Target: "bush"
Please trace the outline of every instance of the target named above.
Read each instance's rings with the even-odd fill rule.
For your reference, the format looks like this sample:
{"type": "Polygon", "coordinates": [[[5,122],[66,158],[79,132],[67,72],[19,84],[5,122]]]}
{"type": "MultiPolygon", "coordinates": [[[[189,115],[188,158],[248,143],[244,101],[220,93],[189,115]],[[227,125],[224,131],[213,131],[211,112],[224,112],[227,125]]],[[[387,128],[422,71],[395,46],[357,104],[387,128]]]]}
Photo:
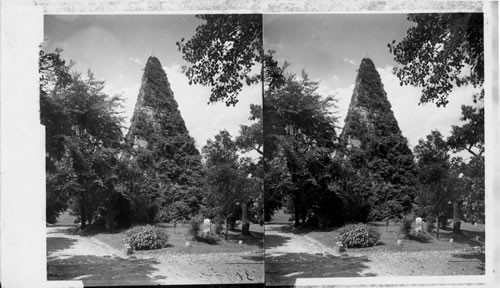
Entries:
{"type": "Polygon", "coordinates": [[[406,235],[408,235],[410,232],[411,231],[413,222],[414,222],[413,217],[409,216],[406,216],[401,219],[400,228],[400,233],[406,235]]]}
{"type": "Polygon", "coordinates": [[[410,233],[406,234],[406,238],[410,240],[412,240],[423,243],[428,243],[432,238],[432,236],[427,233],[423,231],[421,232],[411,231],[410,233]]]}
{"type": "Polygon", "coordinates": [[[223,229],[223,224],[220,222],[216,222],[215,225],[215,234],[219,235],[220,234],[221,234],[224,228],[223,229]]]}
{"type": "Polygon", "coordinates": [[[137,226],[128,231],[128,236],[125,241],[135,250],[144,250],[159,249],[167,246],[168,236],[165,232],[158,228],[149,225],[143,226],[137,226]]]}
{"type": "Polygon", "coordinates": [[[209,244],[215,244],[220,240],[219,236],[211,232],[209,233],[203,233],[195,238],[195,240],[199,242],[203,242],[209,244]]]}
{"type": "Polygon", "coordinates": [[[343,227],[339,229],[339,236],[337,236],[337,240],[341,242],[345,247],[350,248],[371,247],[375,245],[381,236],[374,230],[368,227],[364,224],[351,224],[343,227]]]}
{"type": "Polygon", "coordinates": [[[201,229],[202,222],[201,217],[197,216],[196,216],[192,218],[191,218],[189,222],[188,234],[191,235],[192,239],[196,239],[201,229]]]}

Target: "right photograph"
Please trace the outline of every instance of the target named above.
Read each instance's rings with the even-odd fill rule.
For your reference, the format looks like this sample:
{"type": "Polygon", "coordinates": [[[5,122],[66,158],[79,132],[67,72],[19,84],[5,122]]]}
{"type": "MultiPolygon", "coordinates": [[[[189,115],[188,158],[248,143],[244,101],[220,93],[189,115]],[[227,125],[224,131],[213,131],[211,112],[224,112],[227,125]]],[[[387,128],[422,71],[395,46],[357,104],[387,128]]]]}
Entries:
{"type": "Polygon", "coordinates": [[[301,278],[404,276],[485,275],[485,170],[484,105],[484,29],[482,13],[433,13],[429,14],[284,14],[263,16],[266,82],[263,102],[265,178],[265,285],[294,285],[301,278]]]}

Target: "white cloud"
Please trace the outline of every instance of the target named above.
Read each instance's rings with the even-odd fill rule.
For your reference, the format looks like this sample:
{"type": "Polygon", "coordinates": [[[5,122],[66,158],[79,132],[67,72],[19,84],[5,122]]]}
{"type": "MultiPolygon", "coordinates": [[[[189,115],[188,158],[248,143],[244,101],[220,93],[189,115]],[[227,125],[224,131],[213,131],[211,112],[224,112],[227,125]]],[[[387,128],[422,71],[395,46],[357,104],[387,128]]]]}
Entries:
{"type": "Polygon", "coordinates": [[[106,84],[103,92],[111,96],[120,95],[123,100],[123,105],[122,114],[124,118],[124,125],[127,130],[130,125],[130,122],[135,106],[140,87],[140,83],[137,83],[131,86],[119,89],[110,84],[106,84]]]}
{"type": "MultiPolygon", "coordinates": [[[[338,107],[333,108],[334,115],[338,118],[338,124],[341,129],[344,125],[345,119],[350,102],[354,87],[354,84],[349,85],[348,87],[340,88],[331,88],[328,84],[324,83],[324,84],[320,83],[320,86],[317,91],[320,95],[327,96],[333,96],[338,101],[334,104],[338,107]]],[[[342,131],[338,131],[339,133],[342,131]]]]}
{"type": "Polygon", "coordinates": [[[144,65],[144,64],[140,59],[133,57],[129,57],[128,59],[133,62],[139,65],[144,65]]]}
{"type": "Polygon", "coordinates": [[[410,86],[400,86],[400,81],[392,72],[392,66],[387,66],[383,68],[377,68],[389,100],[392,106],[392,109],[402,131],[403,136],[407,137],[412,148],[418,144],[418,140],[424,138],[433,130],[438,130],[446,137],[450,135],[451,125],[460,125],[461,105],[465,104],[472,105],[472,94],[477,90],[472,87],[466,86],[455,88],[452,93],[448,96],[449,104],[445,107],[438,107],[433,103],[428,103],[424,105],[418,105],[421,94],[421,88],[410,86]]]}
{"type": "Polygon", "coordinates": [[[346,58],[342,59],[345,61],[343,62],[346,62],[354,66],[357,66],[356,62],[354,60],[346,58]]]}

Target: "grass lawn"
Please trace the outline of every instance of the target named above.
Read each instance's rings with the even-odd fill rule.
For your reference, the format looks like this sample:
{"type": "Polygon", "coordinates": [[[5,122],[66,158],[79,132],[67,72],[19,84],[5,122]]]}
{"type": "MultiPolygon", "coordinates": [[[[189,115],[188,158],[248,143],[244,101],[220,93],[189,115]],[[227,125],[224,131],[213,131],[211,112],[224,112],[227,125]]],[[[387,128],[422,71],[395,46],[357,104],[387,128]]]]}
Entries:
{"type": "MultiPolygon", "coordinates": [[[[241,230],[229,231],[229,236],[227,242],[221,234],[220,241],[215,244],[209,244],[201,242],[193,241],[188,234],[188,225],[177,224],[177,226],[174,230],[173,224],[167,223],[156,225],[164,230],[169,235],[168,244],[169,246],[163,249],[147,251],[136,251],[136,253],[142,253],[146,254],[153,253],[171,253],[186,254],[209,253],[223,253],[253,251],[263,249],[264,227],[257,224],[251,224],[250,227],[251,236],[247,236],[241,235],[241,230]],[[191,244],[189,248],[185,245],[188,240],[191,244]],[[244,241],[242,245],[237,244],[240,240],[244,241]]],[[[125,240],[128,230],[124,230],[117,233],[102,232],[92,236],[116,249],[124,252],[125,246],[125,240]]]]}
{"type": "MultiPolygon", "coordinates": [[[[379,243],[375,247],[361,248],[356,248],[355,252],[362,252],[399,251],[415,251],[456,250],[478,246],[484,246],[485,232],[484,224],[478,224],[477,227],[468,223],[462,223],[461,227],[463,235],[452,235],[450,226],[445,229],[440,229],[440,236],[438,240],[434,231],[432,234],[432,239],[428,242],[420,242],[413,240],[403,239],[403,246],[397,245],[398,233],[400,224],[391,222],[387,228],[385,222],[372,222],[367,224],[377,231],[380,235],[379,243]],[[454,239],[453,245],[449,241],[450,237],[454,239]],[[476,240],[476,236],[479,236],[479,241],[476,240]]],[[[291,228],[290,232],[301,234],[306,234],[329,247],[335,247],[337,242],[336,237],[338,228],[320,231],[309,228],[295,229],[291,228]]]]}

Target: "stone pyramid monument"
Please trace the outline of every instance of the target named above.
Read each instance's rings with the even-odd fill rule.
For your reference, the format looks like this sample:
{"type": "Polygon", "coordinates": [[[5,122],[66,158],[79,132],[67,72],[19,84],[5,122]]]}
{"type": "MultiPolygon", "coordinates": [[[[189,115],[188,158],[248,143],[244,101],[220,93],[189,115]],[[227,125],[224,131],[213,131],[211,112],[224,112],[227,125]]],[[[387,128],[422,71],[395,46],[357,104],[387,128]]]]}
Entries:
{"type": "Polygon", "coordinates": [[[408,146],[407,139],[403,136],[392,110],[380,77],[373,62],[369,58],[364,58],[360,65],[356,79],[355,86],[346,118],[343,130],[340,136],[341,142],[345,145],[347,153],[343,156],[349,160],[356,172],[366,180],[365,184],[359,195],[370,207],[368,220],[380,220],[392,217],[399,217],[410,211],[415,195],[415,167],[412,153],[408,146]]]}
{"type": "Polygon", "coordinates": [[[194,139],[190,136],[179,110],[168,80],[159,60],[151,55],[147,61],[129,131],[126,137],[127,141],[133,148],[134,152],[132,158],[148,180],[148,193],[154,203],[159,208],[156,212],[159,221],[169,221],[189,217],[197,213],[202,197],[202,171],[201,156],[195,145],[194,139]]]}

